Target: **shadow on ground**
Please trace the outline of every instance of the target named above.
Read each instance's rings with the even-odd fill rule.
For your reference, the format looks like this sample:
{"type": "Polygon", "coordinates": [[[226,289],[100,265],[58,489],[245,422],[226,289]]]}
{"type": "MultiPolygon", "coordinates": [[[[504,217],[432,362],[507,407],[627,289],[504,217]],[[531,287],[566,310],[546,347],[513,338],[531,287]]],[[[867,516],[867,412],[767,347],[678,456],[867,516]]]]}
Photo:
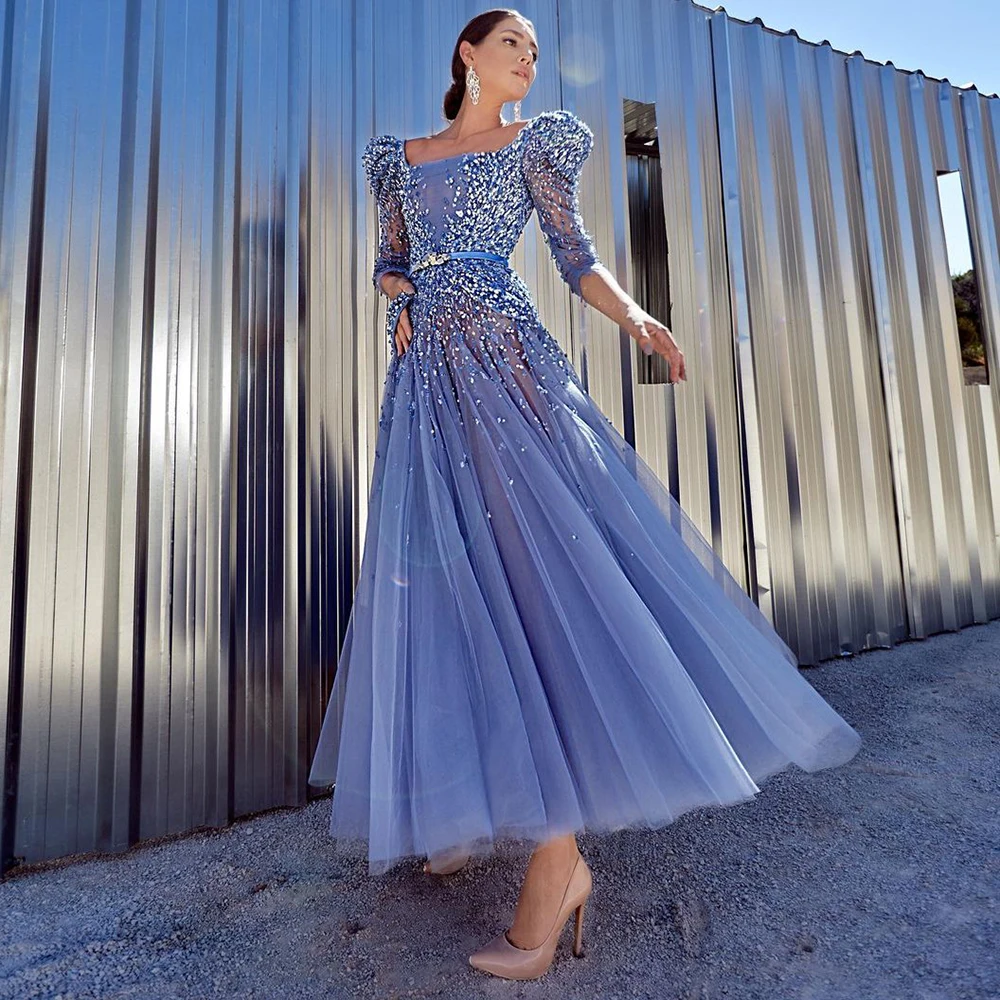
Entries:
{"type": "Polygon", "coordinates": [[[515,997],[782,1000],[955,1000],[998,997],[998,734],[1000,730],[1000,621],[805,670],[807,678],[861,733],[866,743],[851,764],[815,775],[790,770],[769,779],[753,802],[688,813],[666,829],[578,838],[594,874],[594,891],[585,913],[583,958],[571,956],[572,920],[567,922],[553,968],[538,982],[511,983],[471,969],[466,957],[510,922],[527,854],[520,845],[501,846],[495,855],[443,880],[424,875],[417,860],[370,879],[364,866],[333,853],[326,832],[331,800],[253,818],[223,830],[139,847],[126,854],[18,869],[0,884],[0,997],[198,998],[515,997]]]}

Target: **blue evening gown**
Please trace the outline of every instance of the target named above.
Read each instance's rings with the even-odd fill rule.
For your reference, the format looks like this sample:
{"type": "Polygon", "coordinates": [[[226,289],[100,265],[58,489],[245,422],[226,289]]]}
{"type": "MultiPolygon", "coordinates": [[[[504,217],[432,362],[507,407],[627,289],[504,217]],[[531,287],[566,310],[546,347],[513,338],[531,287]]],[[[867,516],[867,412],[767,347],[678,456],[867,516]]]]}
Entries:
{"type": "Polygon", "coordinates": [[[360,576],[309,783],[334,787],[330,830],[339,850],[367,858],[369,874],[379,874],[407,856],[430,856],[462,843],[481,855],[505,837],[535,842],[573,831],[608,832],[631,826],[658,828],[694,807],[732,804],[754,797],[761,780],[793,763],[808,772],[844,763],[856,753],[861,738],[800,674],[795,656],[727,569],[688,515],[587,394],[564,351],[542,324],[527,287],[506,262],[534,210],[563,279],[580,295],[580,277],[600,261],[579,214],[578,179],[594,141],[590,128],[571,112],[556,109],[531,119],[505,147],[410,166],[398,137],[380,134],[369,141],[361,158],[379,209],[380,245],[372,281],[388,270],[406,274],[434,251],[479,250],[504,259],[452,259],[411,273],[416,294],[404,293],[390,303],[387,329],[392,357],[385,379],[360,576]],[[408,304],[414,339],[401,357],[392,340],[396,316],[408,304]]]}

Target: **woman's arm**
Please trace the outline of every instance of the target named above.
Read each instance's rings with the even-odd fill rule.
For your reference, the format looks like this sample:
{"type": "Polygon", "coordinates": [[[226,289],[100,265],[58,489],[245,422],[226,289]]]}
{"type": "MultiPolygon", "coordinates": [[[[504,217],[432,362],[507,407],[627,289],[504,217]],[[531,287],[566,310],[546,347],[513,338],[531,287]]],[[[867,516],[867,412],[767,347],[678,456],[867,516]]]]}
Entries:
{"type": "MultiPolygon", "coordinates": [[[[362,162],[377,204],[379,231],[377,251],[372,275],[373,285],[391,300],[403,292],[414,292],[415,288],[409,279],[410,249],[396,173],[400,155],[399,140],[387,133],[369,139],[362,154],[362,162]]],[[[405,306],[399,316],[394,333],[397,354],[402,354],[409,344],[412,334],[408,312],[405,306]]]]}
{"type": "Polygon", "coordinates": [[[560,273],[573,292],[628,332],[640,345],[646,354],[659,353],[669,361],[671,384],[686,379],[684,357],[668,328],[642,309],[620,286],[611,272],[602,264],[581,214],[579,204],[579,184],[582,167],[593,146],[593,132],[571,112],[561,110],[539,114],[528,140],[522,161],[524,176],[545,238],[560,273]]]}

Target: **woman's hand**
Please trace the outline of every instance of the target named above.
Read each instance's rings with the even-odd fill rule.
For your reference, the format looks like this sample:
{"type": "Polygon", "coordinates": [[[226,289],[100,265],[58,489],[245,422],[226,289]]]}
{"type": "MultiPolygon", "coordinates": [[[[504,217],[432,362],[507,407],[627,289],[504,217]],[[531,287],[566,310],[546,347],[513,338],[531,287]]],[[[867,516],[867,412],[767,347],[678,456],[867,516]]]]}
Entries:
{"type": "MultiPolygon", "coordinates": [[[[389,272],[383,276],[381,284],[383,290],[390,299],[394,299],[403,292],[416,293],[416,289],[407,277],[395,272],[389,272]]],[[[412,328],[407,305],[401,311],[397,321],[394,336],[397,352],[397,356],[401,356],[408,347],[412,337],[412,328]]]]}
{"type": "Polygon", "coordinates": [[[686,369],[684,357],[669,329],[640,307],[621,287],[608,269],[602,265],[598,265],[580,277],[581,298],[628,332],[637,342],[647,356],[655,352],[668,359],[670,370],[669,382],[673,384],[686,379],[686,369]]]}
{"type": "Polygon", "coordinates": [[[684,356],[674,339],[669,329],[636,304],[634,303],[627,308],[623,325],[627,331],[640,345],[644,353],[648,356],[655,352],[666,358],[669,363],[670,371],[669,382],[673,384],[686,379],[686,370],[684,356]]]}

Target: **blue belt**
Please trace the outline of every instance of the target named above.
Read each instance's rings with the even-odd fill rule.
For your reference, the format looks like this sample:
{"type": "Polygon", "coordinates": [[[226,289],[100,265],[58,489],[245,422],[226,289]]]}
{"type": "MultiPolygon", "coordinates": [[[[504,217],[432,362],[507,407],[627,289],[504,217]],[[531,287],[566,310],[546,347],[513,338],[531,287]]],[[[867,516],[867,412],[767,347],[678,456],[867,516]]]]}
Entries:
{"type": "Polygon", "coordinates": [[[434,252],[429,254],[409,269],[411,274],[428,266],[443,263],[454,258],[480,258],[493,260],[507,264],[507,258],[497,254],[483,251],[453,251],[451,252],[434,252]]]}

